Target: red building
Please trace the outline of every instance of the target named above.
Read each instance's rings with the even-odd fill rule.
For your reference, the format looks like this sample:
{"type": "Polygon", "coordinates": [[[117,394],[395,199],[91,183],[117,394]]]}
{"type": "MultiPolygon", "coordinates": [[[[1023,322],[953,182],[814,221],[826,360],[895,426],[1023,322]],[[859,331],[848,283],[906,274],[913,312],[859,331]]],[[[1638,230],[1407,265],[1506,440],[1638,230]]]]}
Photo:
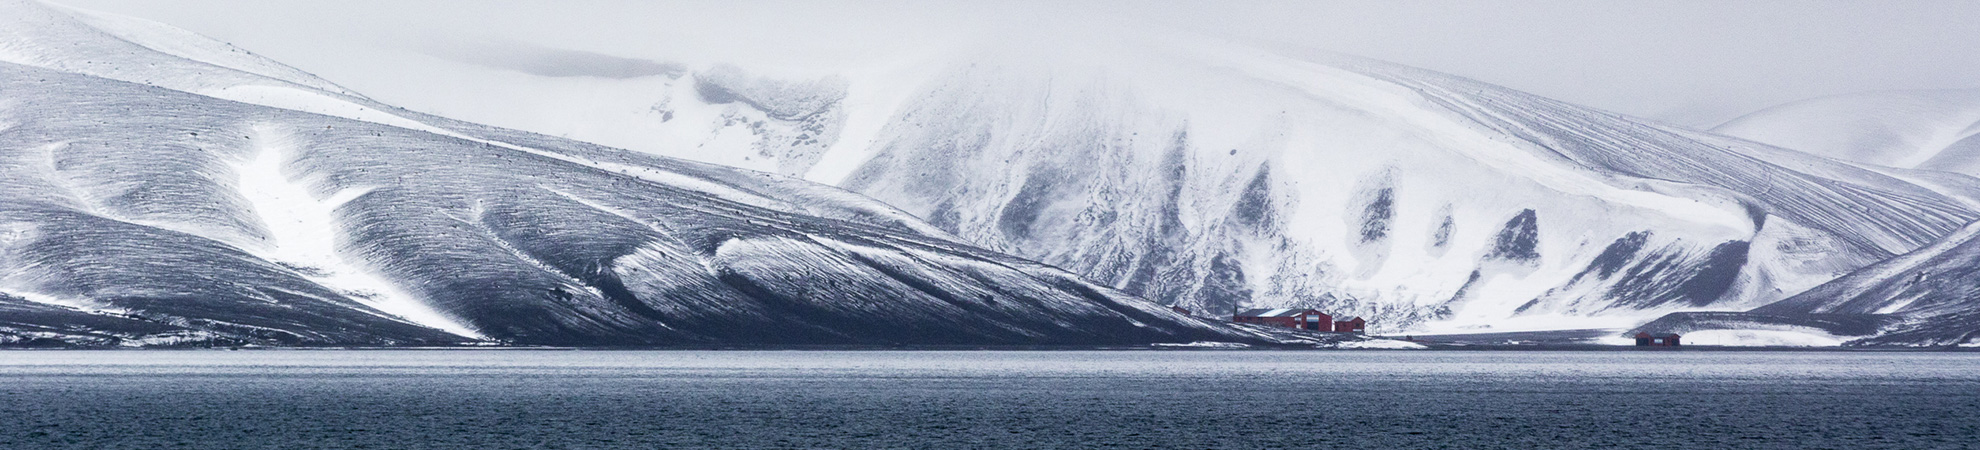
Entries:
{"type": "Polygon", "coordinates": [[[1333,323],[1330,315],[1311,309],[1282,308],[1280,309],[1254,309],[1243,311],[1235,315],[1233,321],[1239,323],[1247,323],[1319,331],[1329,331],[1329,324],[1333,323]]]}
{"type": "Polygon", "coordinates": [[[1334,332],[1349,333],[1366,333],[1366,321],[1359,317],[1354,317],[1350,319],[1335,321],[1332,326],[1334,332]]]}
{"type": "Polygon", "coordinates": [[[1635,346],[1661,346],[1676,347],[1681,346],[1680,339],[1680,335],[1676,334],[1655,335],[1645,332],[1640,332],[1634,336],[1636,342],[1635,346]]]}
{"type": "Polygon", "coordinates": [[[1180,306],[1172,306],[1172,311],[1179,314],[1186,315],[1192,315],[1192,311],[1188,309],[1184,308],[1180,306]]]}

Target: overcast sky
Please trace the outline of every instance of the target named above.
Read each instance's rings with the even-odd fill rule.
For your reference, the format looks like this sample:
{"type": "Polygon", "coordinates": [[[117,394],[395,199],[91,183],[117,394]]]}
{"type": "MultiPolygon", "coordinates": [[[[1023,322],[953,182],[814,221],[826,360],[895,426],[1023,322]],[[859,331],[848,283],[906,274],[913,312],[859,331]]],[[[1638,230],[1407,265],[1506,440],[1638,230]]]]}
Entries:
{"type": "Polygon", "coordinates": [[[1247,40],[1334,50],[1466,76],[1567,101],[1704,128],[1747,112],[1792,100],[1870,90],[1980,87],[1980,1],[1566,1],[1168,2],[1160,1],[1056,3],[866,1],[862,2],[596,1],[250,1],[56,0],[64,4],[146,18],[192,30],[300,68],[388,102],[420,109],[420,84],[442,82],[446,78],[401,70],[406,55],[433,53],[433,48],[478,48],[480,58],[531,58],[547,48],[590,52],[556,60],[529,59],[530,70],[558,73],[590,65],[625,74],[662,73],[679,69],[637,60],[702,64],[724,62],[789,62],[800,65],[940,47],[929,43],[962,28],[1017,34],[1033,21],[1109,22],[1190,29],[1247,40]]]}

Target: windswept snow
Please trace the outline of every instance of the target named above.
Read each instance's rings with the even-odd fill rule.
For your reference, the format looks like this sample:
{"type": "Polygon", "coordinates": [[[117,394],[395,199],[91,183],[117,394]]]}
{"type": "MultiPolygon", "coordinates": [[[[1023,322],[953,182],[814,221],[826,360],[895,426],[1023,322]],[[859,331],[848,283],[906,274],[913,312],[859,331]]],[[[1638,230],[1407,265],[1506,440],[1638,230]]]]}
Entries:
{"type": "Polygon", "coordinates": [[[1209,341],[1198,341],[1186,343],[1160,343],[1154,344],[1155,347],[1162,348],[1191,348],[1214,349],[1235,349],[1250,348],[1251,345],[1242,343],[1209,341]]]}
{"type": "Polygon", "coordinates": [[[261,125],[253,128],[254,152],[251,159],[238,166],[240,195],[251,203],[253,212],[267,232],[267,240],[259,251],[264,258],[296,270],[314,281],[395,317],[472,339],[483,340],[487,338],[401,289],[363,265],[351,262],[339,249],[349,240],[343,233],[337,210],[340,206],[368,192],[370,188],[346,188],[320,200],[311,191],[308,181],[291,179],[285,165],[300,152],[298,140],[280,125],[261,125]]]}
{"type": "Polygon", "coordinates": [[[90,302],[57,297],[19,289],[0,289],[0,298],[9,296],[32,302],[80,311],[94,313],[122,314],[128,312],[113,308],[106,308],[90,302]]]}

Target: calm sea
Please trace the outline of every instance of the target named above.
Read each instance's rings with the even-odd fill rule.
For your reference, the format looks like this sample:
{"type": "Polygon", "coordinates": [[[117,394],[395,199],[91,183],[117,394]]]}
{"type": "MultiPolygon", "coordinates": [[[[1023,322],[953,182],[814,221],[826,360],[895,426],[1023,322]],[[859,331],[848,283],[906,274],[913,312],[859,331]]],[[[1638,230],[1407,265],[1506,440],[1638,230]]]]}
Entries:
{"type": "Polygon", "coordinates": [[[1182,448],[1515,449],[1560,448],[1711,449],[1715,448],[1866,449],[1980,448],[1980,354],[1759,352],[1111,351],[864,351],[267,350],[261,351],[0,351],[0,449],[267,449],[970,448],[1182,448]]]}

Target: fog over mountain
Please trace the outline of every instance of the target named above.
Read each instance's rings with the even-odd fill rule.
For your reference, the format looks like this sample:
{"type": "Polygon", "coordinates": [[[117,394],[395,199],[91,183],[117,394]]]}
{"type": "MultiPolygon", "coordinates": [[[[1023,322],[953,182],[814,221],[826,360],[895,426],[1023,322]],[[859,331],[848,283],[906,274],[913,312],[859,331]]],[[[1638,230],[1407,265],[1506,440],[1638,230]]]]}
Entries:
{"type": "Polygon", "coordinates": [[[1713,132],[1794,149],[1836,159],[1903,169],[1918,169],[1980,175],[1980,121],[1980,89],[1861,92],[1797,101],[1757,111],[1713,128],[1713,132]]]}
{"type": "Polygon", "coordinates": [[[1020,37],[1055,28],[1109,28],[1190,31],[1252,43],[1326,49],[1464,76],[1556,99],[1686,126],[1707,127],[1768,106],[1813,97],[1874,90],[1980,88],[1969,74],[1980,69],[1980,55],[1960,51],[1980,30],[1980,6],[1961,0],[1886,2],[1810,2],[1789,0],[1591,2],[1570,0],[1234,1],[971,1],[771,0],[747,2],[586,0],[578,3],[525,0],[430,0],[418,2],[375,0],[263,2],[248,0],[161,1],[141,0],[65,0],[66,4],[154,19],[217,38],[337,81],[396,105],[457,118],[536,130],[494,117],[524,118],[530,111],[489,111],[513,100],[544,101],[533,93],[482,89],[485,82],[526,80],[477,76],[433,60],[425,49],[462,41],[591,52],[618,57],[703,64],[732,63],[762,71],[843,72],[911,54],[944,52],[957,40],[977,35],[1020,37]]]}

